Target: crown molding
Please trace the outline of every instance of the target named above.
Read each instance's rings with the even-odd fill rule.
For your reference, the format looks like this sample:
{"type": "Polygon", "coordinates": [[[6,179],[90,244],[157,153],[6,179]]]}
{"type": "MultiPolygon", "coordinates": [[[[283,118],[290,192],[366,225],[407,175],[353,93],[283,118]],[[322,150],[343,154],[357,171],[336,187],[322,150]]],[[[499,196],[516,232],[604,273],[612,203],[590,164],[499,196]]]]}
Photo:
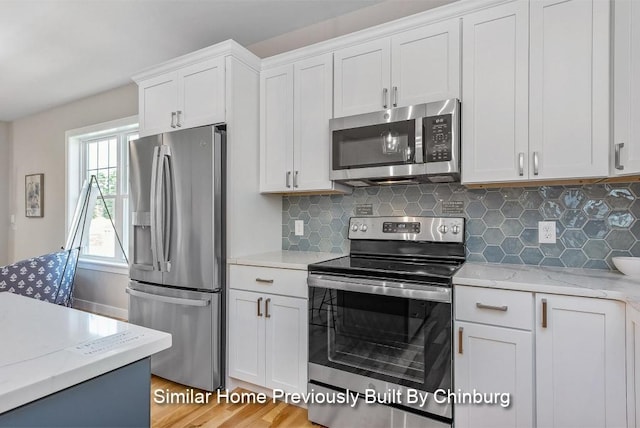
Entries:
{"type": "Polygon", "coordinates": [[[141,81],[183,68],[190,65],[196,64],[205,60],[217,57],[230,55],[238,59],[258,72],[261,68],[261,59],[232,39],[227,40],[213,45],[184,55],[145,69],[133,76],[132,80],[138,83],[141,81]]]}
{"type": "Polygon", "coordinates": [[[269,57],[262,60],[262,70],[277,67],[308,58],[328,53],[332,53],[337,50],[381,38],[390,36],[402,32],[454,18],[459,18],[468,13],[510,2],[515,0],[461,0],[456,2],[371,27],[331,39],[306,46],[287,52],[269,57]]]}

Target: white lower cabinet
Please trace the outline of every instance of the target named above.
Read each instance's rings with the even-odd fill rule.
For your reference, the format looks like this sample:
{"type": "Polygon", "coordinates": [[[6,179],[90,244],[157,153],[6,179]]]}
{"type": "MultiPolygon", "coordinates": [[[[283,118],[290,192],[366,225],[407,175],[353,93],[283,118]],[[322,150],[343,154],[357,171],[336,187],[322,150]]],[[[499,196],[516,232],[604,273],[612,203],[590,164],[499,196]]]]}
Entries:
{"type": "Polygon", "coordinates": [[[456,322],[455,328],[461,336],[455,356],[455,373],[456,387],[465,392],[498,393],[509,393],[509,407],[503,407],[499,404],[485,405],[463,404],[455,406],[455,415],[456,427],[479,427],[496,428],[531,427],[533,423],[533,355],[532,332],[465,322],[456,322]]]}
{"type": "Polygon", "coordinates": [[[625,305],[621,302],[599,299],[540,294],[536,294],[536,391],[537,425],[541,427],[583,428],[588,427],[626,427],[625,334],[625,305]]]}
{"type": "Polygon", "coordinates": [[[461,390],[466,393],[478,392],[485,394],[509,394],[509,406],[499,405],[506,396],[498,395],[497,404],[484,405],[476,404],[456,404],[454,408],[455,427],[478,427],[497,428],[532,427],[534,410],[533,366],[533,298],[531,293],[524,292],[455,286],[455,303],[456,319],[454,327],[456,334],[456,345],[454,358],[455,370],[454,378],[456,391],[461,390]]]}
{"type": "Polygon", "coordinates": [[[630,428],[637,427],[640,423],[640,312],[627,305],[627,401],[627,426],[630,428]]]}
{"type": "Polygon", "coordinates": [[[604,299],[455,286],[455,388],[464,392],[511,393],[511,405],[505,409],[498,405],[454,405],[455,427],[514,427],[569,428],[637,426],[640,403],[634,392],[640,390],[640,365],[637,361],[640,350],[640,314],[634,310],[627,317],[625,338],[625,303],[604,299]]]}
{"type": "MultiPolygon", "coordinates": [[[[270,389],[280,389],[292,393],[306,392],[307,384],[307,310],[308,306],[306,298],[285,296],[263,292],[230,289],[228,298],[229,304],[228,315],[229,329],[228,348],[228,358],[229,376],[241,380],[270,389]]],[[[267,291],[277,291],[289,286],[286,282],[298,277],[287,271],[282,275],[279,269],[234,266],[230,270],[230,286],[244,286],[251,289],[261,286],[267,291]],[[246,284],[245,279],[252,274],[256,280],[246,284]]],[[[298,288],[306,291],[305,281],[299,281],[298,288]]],[[[306,278],[306,271],[295,271],[302,278],[306,278]]]]}

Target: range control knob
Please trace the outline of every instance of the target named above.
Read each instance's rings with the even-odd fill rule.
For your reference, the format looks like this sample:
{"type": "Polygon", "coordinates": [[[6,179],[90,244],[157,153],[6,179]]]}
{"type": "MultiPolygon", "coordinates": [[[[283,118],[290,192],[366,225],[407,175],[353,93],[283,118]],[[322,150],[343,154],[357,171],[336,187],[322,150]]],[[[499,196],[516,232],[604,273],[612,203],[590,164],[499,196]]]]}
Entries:
{"type": "Polygon", "coordinates": [[[460,231],[460,226],[456,225],[452,226],[452,233],[454,234],[458,234],[460,231]]]}
{"type": "Polygon", "coordinates": [[[449,228],[445,225],[441,225],[438,229],[440,233],[444,234],[447,233],[448,229],[449,228]]]}
{"type": "Polygon", "coordinates": [[[358,230],[358,226],[357,224],[353,224],[351,227],[351,229],[353,232],[357,232],[358,230]]]}
{"type": "Polygon", "coordinates": [[[365,224],[363,224],[360,226],[360,230],[363,232],[366,232],[368,228],[365,224]]]}

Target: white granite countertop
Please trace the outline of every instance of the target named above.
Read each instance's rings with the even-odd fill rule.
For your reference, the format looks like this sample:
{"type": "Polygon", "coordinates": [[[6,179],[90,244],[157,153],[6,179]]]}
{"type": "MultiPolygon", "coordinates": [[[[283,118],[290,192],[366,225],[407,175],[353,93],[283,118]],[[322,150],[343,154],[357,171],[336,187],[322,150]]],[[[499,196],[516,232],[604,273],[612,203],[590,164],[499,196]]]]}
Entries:
{"type": "Polygon", "coordinates": [[[640,311],[640,278],[633,278],[620,273],[603,270],[529,266],[525,265],[491,264],[473,263],[466,262],[453,278],[454,285],[463,285],[557,294],[600,298],[624,301],[640,311]]]}
{"type": "Polygon", "coordinates": [[[227,259],[228,264],[268,267],[301,270],[307,270],[307,266],[311,264],[344,256],[346,254],[336,253],[301,251],[292,251],[283,250],[251,255],[227,259]]]}
{"type": "Polygon", "coordinates": [[[3,291],[0,295],[0,414],[10,410],[144,358],[170,347],[172,342],[170,334],[149,329],[3,291]]]}

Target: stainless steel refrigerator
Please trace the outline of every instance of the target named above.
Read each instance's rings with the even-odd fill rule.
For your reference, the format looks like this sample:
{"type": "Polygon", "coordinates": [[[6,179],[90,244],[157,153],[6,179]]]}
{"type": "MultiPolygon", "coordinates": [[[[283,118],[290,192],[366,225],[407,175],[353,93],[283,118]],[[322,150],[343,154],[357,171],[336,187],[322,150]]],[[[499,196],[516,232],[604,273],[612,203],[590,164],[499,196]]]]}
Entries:
{"type": "Polygon", "coordinates": [[[224,385],[224,307],[225,257],[225,153],[226,134],[223,126],[206,126],[141,138],[130,143],[130,192],[131,228],[129,252],[130,265],[129,300],[129,321],[135,324],[171,333],[174,346],[153,356],[151,360],[152,374],[186,385],[212,391],[224,385]]]}

